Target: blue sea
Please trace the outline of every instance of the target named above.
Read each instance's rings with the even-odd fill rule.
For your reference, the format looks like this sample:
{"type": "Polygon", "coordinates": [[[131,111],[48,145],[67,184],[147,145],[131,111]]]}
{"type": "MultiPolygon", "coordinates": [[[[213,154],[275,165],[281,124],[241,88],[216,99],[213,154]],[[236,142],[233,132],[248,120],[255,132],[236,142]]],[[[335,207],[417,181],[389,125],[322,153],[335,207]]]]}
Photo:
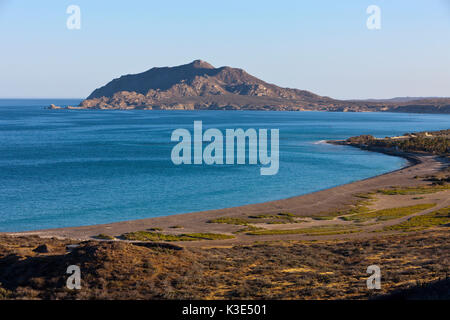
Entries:
{"type": "Polygon", "coordinates": [[[43,108],[51,103],[59,105],[77,105],[81,100],[50,99],[46,100],[0,100],[0,230],[9,232],[105,223],[245,205],[296,196],[332,187],[399,169],[407,163],[404,159],[361,150],[350,147],[325,144],[322,140],[341,139],[362,134],[371,134],[378,137],[400,135],[406,132],[445,129],[450,128],[450,115],[374,113],[275,112],[239,111],[109,111],[47,110],[43,108]],[[194,120],[202,120],[204,129],[263,128],[280,130],[280,161],[278,175],[262,177],[259,165],[173,165],[170,156],[175,143],[170,140],[172,131],[178,128],[193,130],[194,120]]]}

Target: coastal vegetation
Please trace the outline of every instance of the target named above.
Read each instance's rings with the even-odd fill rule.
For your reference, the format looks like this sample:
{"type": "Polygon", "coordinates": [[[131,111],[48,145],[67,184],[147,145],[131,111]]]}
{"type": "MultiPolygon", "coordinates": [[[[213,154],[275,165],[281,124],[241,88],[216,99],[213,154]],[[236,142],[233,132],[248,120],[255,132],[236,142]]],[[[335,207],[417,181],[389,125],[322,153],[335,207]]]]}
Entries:
{"type": "Polygon", "coordinates": [[[236,217],[221,217],[209,220],[208,223],[228,224],[233,225],[238,225],[247,226],[251,224],[259,223],[270,224],[279,224],[298,223],[302,221],[297,219],[300,217],[291,213],[283,212],[276,214],[267,214],[251,215],[246,218],[236,217]]]}
{"type": "Polygon", "coordinates": [[[114,240],[115,238],[109,235],[105,234],[101,233],[103,234],[99,234],[93,237],[96,239],[103,240],[114,240]]]}
{"type": "Polygon", "coordinates": [[[392,208],[355,214],[341,217],[342,220],[349,221],[363,222],[374,219],[377,221],[383,221],[395,219],[420,212],[432,208],[437,204],[431,203],[428,204],[421,204],[403,207],[396,208],[392,208]]]}
{"type": "Polygon", "coordinates": [[[156,232],[144,231],[137,231],[135,232],[126,233],[121,236],[124,240],[141,241],[187,241],[210,240],[218,240],[231,239],[235,237],[231,235],[212,233],[197,233],[175,234],[165,234],[156,232]]]}
{"type": "Polygon", "coordinates": [[[418,195],[434,193],[446,190],[450,190],[450,184],[445,184],[447,185],[429,185],[414,187],[394,187],[387,189],[381,189],[377,191],[378,193],[386,195],[418,195]]]}
{"type": "Polygon", "coordinates": [[[248,217],[254,221],[262,220],[264,222],[262,223],[271,224],[282,224],[293,223],[302,222],[298,220],[297,221],[297,216],[291,213],[280,213],[276,214],[263,214],[250,216],[248,217]]]}
{"type": "Polygon", "coordinates": [[[221,217],[219,218],[213,219],[208,221],[208,223],[230,224],[233,225],[243,225],[245,226],[249,224],[251,222],[248,220],[243,218],[225,217],[221,217]]]}
{"type": "Polygon", "coordinates": [[[371,135],[363,135],[349,138],[344,142],[347,144],[357,146],[364,146],[384,148],[394,149],[405,152],[423,152],[446,156],[450,156],[450,130],[439,130],[441,131],[412,133],[406,133],[402,136],[398,137],[377,138],[371,135]]]}
{"type": "Polygon", "coordinates": [[[416,231],[438,226],[443,226],[445,225],[450,226],[450,207],[446,207],[423,215],[413,217],[402,223],[390,226],[384,227],[382,231],[404,231],[402,232],[411,231],[416,231]]]}
{"type": "Polygon", "coordinates": [[[265,228],[253,226],[254,225],[249,225],[244,228],[238,230],[232,233],[237,234],[238,234],[250,232],[254,231],[265,230],[265,228]]]}
{"type": "Polygon", "coordinates": [[[0,284],[0,300],[5,300],[12,296],[11,292],[3,288],[2,287],[1,282],[0,284]]]}
{"type": "Polygon", "coordinates": [[[20,237],[0,236],[0,298],[5,299],[206,299],[364,299],[379,298],[396,291],[417,288],[415,298],[450,298],[447,284],[449,265],[445,258],[450,250],[449,231],[439,229],[422,233],[411,233],[383,236],[367,239],[330,240],[324,241],[278,241],[221,247],[171,249],[147,246],[143,243],[93,241],[77,242],[78,246],[67,254],[66,246],[75,242],[69,240],[43,239],[34,236],[20,237]],[[82,271],[82,290],[68,291],[63,276],[68,265],[79,265],[82,271]],[[366,290],[367,266],[373,264],[382,265],[383,279],[381,290],[366,290]],[[42,255],[31,250],[45,243],[51,251],[42,255]]]}
{"type": "Polygon", "coordinates": [[[151,227],[153,228],[149,228],[148,231],[163,231],[163,228],[157,227],[151,227]]]}
{"type": "Polygon", "coordinates": [[[375,200],[373,193],[369,193],[365,194],[357,194],[353,196],[359,199],[354,202],[354,203],[346,207],[339,210],[330,211],[317,213],[317,214],[306,216],[316,220],[332,220],[339,217],[347,215],[351,215],[364,213],[370,211],[369,207],[375,200]]]}
{"type": "Polygon", "coordinates": [[[334,235],[352,233],[359,232],[361,231],[352,227],[338,225],[325,225],[327,226],[322,226],[306,228],[296,229],[278,229],[264,230],[252,231],[246,233],[249,235],[290,235],[294,234],[315,235],[334,235]]]}

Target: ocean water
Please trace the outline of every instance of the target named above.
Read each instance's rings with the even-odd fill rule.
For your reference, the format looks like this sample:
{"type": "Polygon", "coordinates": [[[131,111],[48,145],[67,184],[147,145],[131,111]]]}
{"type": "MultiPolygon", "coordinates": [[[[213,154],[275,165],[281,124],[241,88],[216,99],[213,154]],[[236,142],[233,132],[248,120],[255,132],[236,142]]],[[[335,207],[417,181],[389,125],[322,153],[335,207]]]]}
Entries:
{"type": "Polygon", "coordinates": [[[380,137],[414,131],[450,129],[450,115],[374,113],[272,112],[238,111],[93,111],[47,110],[42,107],[54,103],[60,105],[76,105],[80,100],[46,100],[0,100],[0,231],[19,231],[106,223],[244,205],[300,195],[377,175],[400,168],[407,162],[403,159],[343,146],[325,145],[322,140],[341,139],[360,134],[371,134],[380,137]],[[213,127],[223,131],[227,128],[278,128],[280,132],[280,172],[273,176],[260,176],[259,166],[251,165],[174,165],[170,158],[172,147],[177,143],[169,141],[172,131],[179,128],[193,129],[193,120],[202,120],[204,129],[213,127]]]}

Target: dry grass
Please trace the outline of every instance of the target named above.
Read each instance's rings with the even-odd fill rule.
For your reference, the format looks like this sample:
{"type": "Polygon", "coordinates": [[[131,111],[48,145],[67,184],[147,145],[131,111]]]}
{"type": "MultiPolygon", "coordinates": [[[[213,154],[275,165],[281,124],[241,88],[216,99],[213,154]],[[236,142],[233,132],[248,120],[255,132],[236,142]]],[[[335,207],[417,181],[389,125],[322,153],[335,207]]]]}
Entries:
{"type": "Polygon", "coordinates": [[[96,239],[103,240],[114,240],[115,238],[109,235],[103,234],[99,234],[93,237],[96,239]]]}
{"type": "Polygon", "coordinates": [[[242,225],[247,226],[250,222],[249,220],[241,218],[225,217],[221,217],[219,218],[213,219],[208,221],[208,223],[228,224],[235,225],[242,225]]]}
{"type": "Polygon", "coordinates": [[[306,228],[296,229],[289,229],[279,230],[275,229],[267,230],[260,230],[247,232],[248,235],[290,235],[294,234],[315,235],[333,235],[359,232],[361,231],[353,227],[348,227],[340,225],[325,225],[327,226],[322,226],[306,228]]]}
{"type": "Polygon", "coordinates": [[[364,240],[323,241],[319,242],[279,242],[222,248],[173,250],[169,248],[146,247],[145,243],[105,242],[92,241],[80,243],[79,247],[67,254],[65,247],[71,242],[53,239],[40,239],[36,237],[13,238],[0,236],[0,297],[15,299],[223,299],[365,299],[441,279],[448,279],[450,243],[449,233],[444,231],[432,232],[383,237],[364,240]],[[82,288],[79,292],[65,289],[66,267],[73,264],[80,266],[82,273],[82,288]],[[372,264],[380,265],[382,272],[382,290],[376,292],[367,290],[365,282],[368,276],[365,269],[372,264]],[[49,254],[38,254],[32,251],[36,247],[45,243],[51,249],[49,254]]]}
{"type": "Polygon", "coordinates": [[[187,241],[210,240],[218,240],[231,239],[235,237],[231,235],[212,233],[196,233],[176,234],[178,235],[170,234],[164,234],[156,232],[144,231],[138,231],[136,232],[126,233],[121,236],[124,240],[141,241],[187,241]]]}
{"type": "Polygon", "coordinates": [[[66,241],[34,238],[14,238],[0,237],[0,297],[16,299],[30,298],[43,299],[344,299],[365,299],[441,279],[448,279],[450,243],[448,232],[433,231],[422,234],[411,234],[363,240],[308,242],[280,242],[225,248],[172,250],[167,248],[147,247],[136,244],[120,242],[99,242],[93,241],[82,243],[70,253],[65,252],[66,241]],[[367,265],[379,264],[383,274],[382,291],[368,291],[365,285],[367,265]],[[82,271],[82,291],[70,291],[65,288],[66,267],[72,264],[79,265],[82,271]],[[53,250],[48,254],[37,254],[31,250],[44,242],[53,250]]]}
{"type": "Polygon", "coordinates": [[[372,193],[360,193],[353,196],[359,199],[353,202],[353,204],[349,205],[345,208],[338,210],[326,212],[322,212],[314,215],[308,216],[315,220],[332,220],[338,217],[354,214],[364,213],[370,211],[369,206],[376,200],[372,193]]]}
{"type": "Polygon", "coordinates": [[[352,215],[340,217],[346,221],[351,221],[362,222],[374,219],[377,221],[383,221],[400,218],[409,215],[417,213],[431,208],[437,204],[432,203],[428,204],[421,204],[410,206],[395,208],[384,209],[376,211],[360,213],[352,215]]]}
{"type": "Polygon", "coordinates": [[[410,231],[414,231],[421,230],[438,226],[450,225],[450,207],[446,207],[427,214],[422,215],[413,217],[402,223],[387,227],[383,228],[383,231],[404,231],[402,232],[410,231]]]}
{"type": "Polygon", "coordinates": [[[438,192],[450,189],[450,184],[440,185],[437,184],[433,185],[429,185],[417,187],[405,187],[401,188],[397,187],[393,187],[389,189],[382,189],[377,191],[378,193],[386,195],[414,195],[429,194],[438,192]]]}
{"type": "Polygon", "coordinates": [[[282,212],[277,214],[268,214],[252,215],[247,218],[227,217],[221,217],[214,219],[208,221],[208,223],[214,223],[236,225],[248,226],[255,223],[276,224],[282,224],[297,223],[302,221],[297,220],[298,216],[291,213],[282,212]]]}

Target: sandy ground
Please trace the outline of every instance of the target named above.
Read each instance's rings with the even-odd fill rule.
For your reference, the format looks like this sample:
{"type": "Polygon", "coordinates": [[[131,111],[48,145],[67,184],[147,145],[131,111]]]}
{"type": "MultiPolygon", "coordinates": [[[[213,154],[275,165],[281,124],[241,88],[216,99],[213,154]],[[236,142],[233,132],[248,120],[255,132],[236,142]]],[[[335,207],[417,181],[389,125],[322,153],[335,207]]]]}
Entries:
{"type": "MultiPolygon", "coordinates": [[[[6,233],[10,235],[38,235],[42,237],[51,237],[87,240],[101,233],[116,236],[129,232],[147,230],[151,228],[162,228],[164,232],[177,234],[181,233],[202,232],[224,233],[229,234],[242,228],[242,226],[208,223],[209,220],[220,217],[246,217],[250,215],[275,214],[282,212],[289,212],[301,216],[305,216],[334,210],[345,207],[357,200],[355,194],[369,192],[393,186],[413,186],[426,184],[423,180],[415,177],[434,174],[450,165],[447,159],[433,156],[410,154],[402,154],[411,161],[409,166],[393,172],[329,189],[287,199],[231,208],[152,218],[98,225],[53,229],[16,233],[6,233]],[[183,226],[178,229],[170,228],[174,226],[183,226]]],[[[182,246],[226,246],[258,241],[316,239],[317,237],[301,235],[253,236],[238,234],[235,239],[225,240],[182,242],[182,246]]],[[[375,205],[385,208],[403,206],[421,203],[406,197],[402,200],[397,197],[389,197],[380,197],[375,205]]],[[[438,205],[433,209],[449,206],[450,195],[447,189],[436,200],[436,194],[427,195],[435,199],[425,199],[421,202],[434,200],[438,205]]],[[[320,236],[319,238],[325,240],[346,237],[367,237],[375,234],[368,232],[363,233],[331,236],[320,236]]],[[[301,227],[305,227],[329,224],[346,223],[342,221],[309,221],[301,227]]],[[[298,228],[298,224],[290,224],[288,225],[269,225],[265,228],[298,228]]],[[[393,220],[388,223],[398,223],[399,220],[393,220]]]]}

